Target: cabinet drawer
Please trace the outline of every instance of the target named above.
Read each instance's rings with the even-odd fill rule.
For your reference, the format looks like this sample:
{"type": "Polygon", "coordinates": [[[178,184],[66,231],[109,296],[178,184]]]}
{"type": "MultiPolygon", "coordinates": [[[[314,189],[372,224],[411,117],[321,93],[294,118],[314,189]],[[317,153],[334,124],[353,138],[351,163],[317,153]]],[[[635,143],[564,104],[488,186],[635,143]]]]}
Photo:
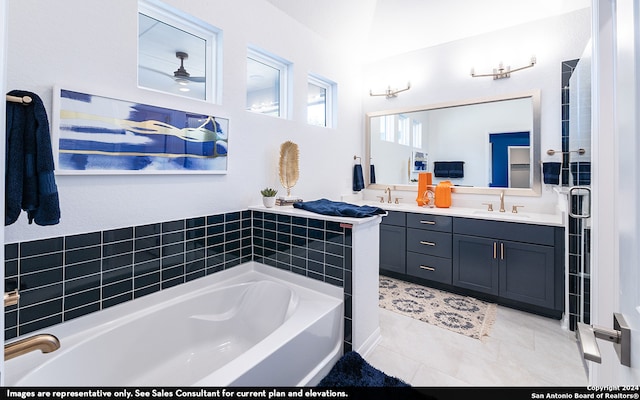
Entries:
{"type": "Polygon", "coordinates": [[[399,211],[387,211],[388,215],[382,218],[381,224],[399,226],[406,226],[406,213],[399,211]]]}
{"type": "Polygon", "coordinates": [[[453,226],[453,233],[475,236],[486,237],[497,239],[539,244],[553,246],[555,239],[555,228],[551,226],[486,220],[463,218],[456,217],[454,221],[453,226]]]}
{"type": "Polygon", "coordinates": [[[407,228],[407,251],[409,251],[442,257],[451,258],[452,250],[452,235],[449,233],[417,229],[411,228],[407,228]]]}
{"type": "Polygon", "coordinates": [[[452,266],[451,259],[426,255],[411,252],[407,252],[407,274],[417,277],[448,284],[452,284],[452,266]]]}
{"type": "Polygon", "coordinates": [[[407,227],[419,229],[446,232],[452,232],[452,217],[427,214],[408,213],[406,219],[407,227]]]}

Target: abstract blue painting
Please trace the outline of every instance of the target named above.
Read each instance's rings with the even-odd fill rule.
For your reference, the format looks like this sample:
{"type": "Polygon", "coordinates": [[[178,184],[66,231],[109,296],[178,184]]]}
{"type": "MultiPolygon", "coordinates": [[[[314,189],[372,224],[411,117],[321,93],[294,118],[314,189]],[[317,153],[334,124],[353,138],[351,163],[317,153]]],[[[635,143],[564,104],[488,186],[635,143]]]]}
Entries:
{"type": "Polygon", "coordinates": [[[228,119],[147,105],[61,89],[56,112],[58,132],[57,150],[58,154],[56,171],[66,173],[226,173],[228,152],[228,119]]]}

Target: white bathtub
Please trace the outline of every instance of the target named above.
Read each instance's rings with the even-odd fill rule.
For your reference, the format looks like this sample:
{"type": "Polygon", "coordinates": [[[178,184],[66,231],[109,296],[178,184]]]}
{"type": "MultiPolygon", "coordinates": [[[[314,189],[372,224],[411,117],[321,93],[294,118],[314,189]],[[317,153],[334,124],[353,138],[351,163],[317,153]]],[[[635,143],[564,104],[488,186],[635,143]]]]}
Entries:
{"type": "Polygon", "coordinates": [[[63,323],[25,336],[46,332],[57,336],[61,343],[60,349],[48,354],[35,351],[5,362],[5,386],[297,386],[314,385],[322,379],[342,354],[343,328],[343,289],[285,271],[251,262],[63,323]]]}

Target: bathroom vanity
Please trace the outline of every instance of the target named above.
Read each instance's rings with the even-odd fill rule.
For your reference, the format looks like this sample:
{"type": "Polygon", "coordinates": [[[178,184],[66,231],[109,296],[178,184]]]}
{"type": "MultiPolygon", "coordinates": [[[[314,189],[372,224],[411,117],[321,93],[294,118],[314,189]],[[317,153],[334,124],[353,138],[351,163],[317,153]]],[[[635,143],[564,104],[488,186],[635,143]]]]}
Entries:
{"type": "Polygon", "coordinates": [[[510,213],[494,212],[495,217],[465,210],[430,209],[413,206],[418,212],[390,210],[380,224],[380,273],[386,275],[453,292],[471,296],[549,317],[560,319],[564,310],[564,228],[552,216],[547,222],[542,218],[533,218],[528,222],[521,222],[510,213]]]}

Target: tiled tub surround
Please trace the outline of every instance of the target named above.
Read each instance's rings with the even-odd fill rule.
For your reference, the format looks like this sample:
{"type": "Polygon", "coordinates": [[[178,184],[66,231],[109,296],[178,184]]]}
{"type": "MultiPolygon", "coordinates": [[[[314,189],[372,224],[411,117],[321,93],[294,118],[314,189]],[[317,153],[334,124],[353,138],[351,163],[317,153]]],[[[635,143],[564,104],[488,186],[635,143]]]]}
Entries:
{"type": "Polygon", "coordinates": [[[56,336],[62,344],[60,349],[50,354],[35,352],[6,361],[5,385],[10,386],[30,387],[35,386],[199,386],[313,386],[323,378],[342,354],[343,342],[342,332],[338,328],[343,325],[343,290],[339,287],[255,262],[247,262],[232,268],[178,285],[39,331],[56,336]]]}
{"type": "Polygon", "coordinates": [[[229,213],[60,237],[5,245],[5,289],[10,290],[18,285],[21,297],[18,305],[5,308],[5,339],[10,339],[207,275],[233,267],[252,260],[303,275],[344,288],[345,304],[345,351],[351,350],[352,317],[351,303],[352,299],[351,266],[352,229],[339,223],[306,217],[295,217],[259,211],[244,210],[229,213]]]}

